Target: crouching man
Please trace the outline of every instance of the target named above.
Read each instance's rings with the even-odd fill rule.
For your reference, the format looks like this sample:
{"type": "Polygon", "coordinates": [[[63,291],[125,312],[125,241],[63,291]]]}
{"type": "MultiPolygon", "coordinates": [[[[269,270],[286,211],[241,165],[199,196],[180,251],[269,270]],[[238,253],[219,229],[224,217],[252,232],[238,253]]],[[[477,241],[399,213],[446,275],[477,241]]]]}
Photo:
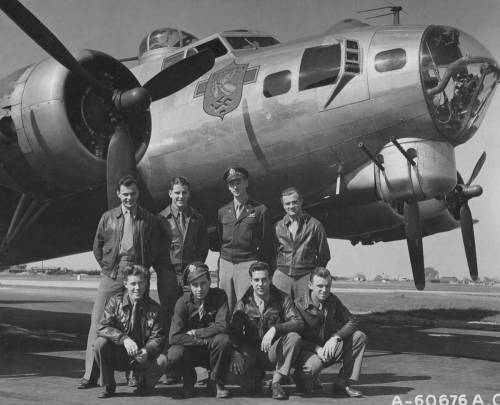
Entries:
{"type": "Polygon", "coordinates": [[[281,381],[290,374],[290,370],[298,358],[301,347],[301,338],[299,334],[303,328],[303,322],[294,305],[292,300],[272,285],[268,265],[262,262],[256,262],[251,265],[249,271],[251,285],[240,301],[236,305],[230,327],[235,348],[230,369],[233,374],[253,376],[255,380],[254,391],[259,392],[262,386],[262,381],[266,369],[274,369],[272,384],[272,398],[280,400],[288,399],[288,396],[281,385],[281,381]]]}
{"type": "Polygon", "coordinates": [[[309,292],[295,300],[296,306],[304,321],[303,342],[295,376],[298,390],[306,394],[312,390],[313,385],[322,369],[342,360],[342,367],[337,378],[333,383],[333,394],[351,397],[361,397],[363,393],[350,387],[350,381],[358,381],[366,343],[366,335],[358,329],[358,321],[342,303],[338,297],[331,293],[332,277],[330,273],[326,268],[318,267],[311,274],[309,284],[309,292]]]}
{"type": "Polygon", "coordinates": [[[170,329],[169,340],[170,346],[167,355],[162,357],[167,371],[182,370],[183,378],[183,397],[193,397],[196,378],[195,366],[201,366],[210,370],[208,384],[209,394],[221,398],[229,397],[229,392],[225,389],[223,378],[228,369],[232,349],[232,345],[227,330],[229,317],[227,296],[223,290],[218,288],[210,288],[211,279],[208,266],[201,262],[196,262],[187,266],[184,275],[184,283],[189,285],[191,291],[184,294],[176,303],[170,329]]]}
{"type": "Polygon", "coordinates": [[[156,361],[159,354],[163,348],[165,338],[160,315],[160,306],[148,296],[149,270],[139,265],[130,265],[125,269],[124,278],[125,292],[112,296],[107,303],[97,331],[98,338],[95,342],[95,359],[101,371],[100,380],[101,386],[105,388],[97,397],[106,398],[113,396],[116,386],[114,375],[114,369],[123,370],[131,369],[138,380],[138,386],[135,392],[139,395],[148,395],[160,377],[162,372],[156,361]]]}

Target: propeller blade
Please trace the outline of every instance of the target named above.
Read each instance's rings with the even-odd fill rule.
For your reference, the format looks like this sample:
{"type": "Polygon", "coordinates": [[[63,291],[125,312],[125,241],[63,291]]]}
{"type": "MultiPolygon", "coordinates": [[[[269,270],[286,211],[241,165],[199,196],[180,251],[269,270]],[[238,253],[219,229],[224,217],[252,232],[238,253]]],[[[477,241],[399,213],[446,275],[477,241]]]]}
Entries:
{"type": "Polygon", "coordinates": [[[483,152],[477,162],[473,170],[470,178],[466,184],[467,187],[470,186],[477,176],[482,168],[485,162],[486,158],[486,152],[483,152]]]}
{"type": "Polygon", "coordinates": [[[467,260],[470,274],[472,279],[476,281],[478,277],[477,257],[476,252],[475,240],[474,233],[472,216],[471,211],[466,201],[460,208],[460,221],[463,241],[467,260]]]}
{"type": "Polygon", "coordinates": [[[120,204],[116,192],[116,185],[121,178],[127,175],[131,175],[135,176],[136,168],[135,153],[129,133],[123,126],[123,124],[119,124],[111,138],[108,148],[107,161],[107,189],[108,207],[110,209],[120,204]]]}
{"type": "Polygon", "coordinates": [[[407,238],[414,241],[420,239],[421,239],[421,228],[419,214],[418,204],[415,200],[411,202],[405,202],[404,206],[405,228],[405,233],[407,238]]]}
{"type": "Polygon", "coordinates": [[[414,281],[415,287],[419,290],[423,290],[425,287],[425,275],[424,262],[423,249],[422,238],[417,239],[413,240],[407,238],[407,242],[410,259],[414,281]]]}
{"type": "Polygon", "coordinates": [[[417,201],[404,202],[405,231],[414,281],[415,285],[418,290],[423,290],[425,287],[425,277],[424,262],[422,238],[419,210],[417,201]]]}
{"type": "Polygon", "coordinates": [[[155,101],[168,96],[174,93],[188,85],[207,72],[213,67],[215,60],[212,50],[206,49],[174,64],[161,71],[142,86],[147,89],[151,96],[151,100],[155,101]]]}
{"type": "Polygon", "coordinates": [[[36,43],[42,48],[51,56],[69,70],[84,77],[106,94],[110,94],[110,91],[93,77],[90,73],[86,71],[67,49],[50,30],[17,0],[2,0],[0,3],[0,9],[32,39],[36,43]]]}

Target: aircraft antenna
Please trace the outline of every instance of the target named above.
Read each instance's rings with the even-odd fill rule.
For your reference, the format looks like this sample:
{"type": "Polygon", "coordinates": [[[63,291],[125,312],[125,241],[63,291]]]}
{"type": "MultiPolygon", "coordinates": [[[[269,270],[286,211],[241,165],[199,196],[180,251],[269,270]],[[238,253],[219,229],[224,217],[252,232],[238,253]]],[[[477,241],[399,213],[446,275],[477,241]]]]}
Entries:
{"type": "Polygon", "coordinates": [[[376,11],[381,10],[389,10],[390,12],[382,14],[378,14],[373,16],[365,17],[365,19],[372,19],[390,15],[393,15],[393,25],[400,25],[400,14],[403,10],[404,9],[400,6],[393,5],[389,6],[386,6],[375,8],[363,10],[356,12],[359,14],[376,11]]]}

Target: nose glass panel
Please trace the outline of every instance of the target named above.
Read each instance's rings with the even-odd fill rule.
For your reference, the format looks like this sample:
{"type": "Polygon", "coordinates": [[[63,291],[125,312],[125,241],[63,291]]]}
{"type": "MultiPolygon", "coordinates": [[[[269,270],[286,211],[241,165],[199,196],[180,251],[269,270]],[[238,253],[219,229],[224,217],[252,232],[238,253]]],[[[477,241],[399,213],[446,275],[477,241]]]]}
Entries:
{"type": "Polygon", "coordinates": [[[422,41],[420,51],[420,70],[423,87],[430,113],[437,128],[443,135],[455,144],[463,143],[472,137],[483,119],[499,78],[498,66],[493,57],[485,47],[471,36],[455,28],[439,26],[431,26],[425,32],[422,41]]]}

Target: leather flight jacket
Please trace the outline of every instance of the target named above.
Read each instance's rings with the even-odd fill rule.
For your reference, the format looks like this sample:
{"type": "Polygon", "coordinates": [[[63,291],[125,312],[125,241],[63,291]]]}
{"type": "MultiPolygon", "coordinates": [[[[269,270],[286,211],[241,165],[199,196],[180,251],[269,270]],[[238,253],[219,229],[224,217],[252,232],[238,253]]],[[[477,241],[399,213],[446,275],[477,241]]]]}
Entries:
{"type": "Polygon", "coordinates": [[[200,304],[195,301],[192,292],[186,292],[176,303],[170,327],[169,340],[170,345],[197,346],[206,345],[206,339],[221,333],[227,333],[227,328],[229,319],[228,302],[226,293],[221,288],[210,288],[207,296],[204,301],[204,314],[202,318],[199,317],[199,310],[200,304]],[[194,336],[186,334],[189,330],[194,330],[194,336]]]}
{"type": "Polygon", "coordinates": [[[333,335],[337,335],[343,340],[348,338],[358,329],[359,325],[357,318],[345,307],[336,295],[330,293],[323,306],[322,310],[319,310],[314,304],[310,296],[310,291],[301,297],[296,298],[295,303],[296,307],[304,321],[304,331],[302,334],[303,339],[316,345],[323,346],[333,335]]]}
{"type": "MultiPolygon", "coordinates": [[[[97,335],[105,338],[117,345],[123,345],[124,340],[128,337],[132,338],[132,330],[133,326],[131,321],[133,306],[126,291],[122,294],[116,294],[109,299],[106,305],[98,328],[97,335]]],[[[139,348],[145,348],[150,359],[155,359],[163,348],[166,339],[163,327],[163,323],[160,311],[160,305],[146,295],[137,302],[138,307],[136,316],[140,323],[141,338],[139,342],[134,339],[139,348]]]]}
{"type": "MultiPolygon", "coordinates": [[[[124,222],[124,218],[121,205],[104,213],[99,222],[94,240],[93,249],[94,255],[102,270],[102,273],[111,278],[116,279],[118,270],[120,245],[123,233],[124,222]]],[[[155,218],[150,212],[138,206],[137,211],[134,221],[133,244],[133,255],[136,264],[141,264],[148,268],[150,267],[157,254],[158,246],[158,232],[155,218]]]]}
{"type": "Polygon", "coordinates": [[[276,261],[278,270],[289,276],[302,276],[309,273],[317,267],[325,267],[330,259],[330,252],[326,235],[323,225],[316,219],[312,217],[307,213],[303,213],[299,220],[299,226],[296,236],[292,240],[288,227],[291,220],[288,215],[276,223],[275,229],[276,261]]]}
{"type": "Polygon", "coordinates": [[[160,230],[161,244],[163,248],[167,246],[170,253],[170,261],[172,265],[179,265],[183,267],[193,262],[198,261],[205,262],[209,248],[208,234],[206,224],[202,215],[196,210],[190,207],[185,211],[186,219],[186,227],[185,234],[183,234],[177,221],[176,214],[170,205],[157,215],[158,222],[160,230]]]}
{"type": "Polygon", "coordinates": [[[234,343],[238,346],[243,345],[256,346],[260,346],[262,338],[271,327],[275,327],[276,331],[276,337],[292,332],[301,333],[304,325],[303,321],[290,297],[278,290],[275,286],[270,285],[270,299],[265,308],[262,315],[254,298],[253,286],[249,288],[235,307],[230,325],[231,337],[234,343]]]}

